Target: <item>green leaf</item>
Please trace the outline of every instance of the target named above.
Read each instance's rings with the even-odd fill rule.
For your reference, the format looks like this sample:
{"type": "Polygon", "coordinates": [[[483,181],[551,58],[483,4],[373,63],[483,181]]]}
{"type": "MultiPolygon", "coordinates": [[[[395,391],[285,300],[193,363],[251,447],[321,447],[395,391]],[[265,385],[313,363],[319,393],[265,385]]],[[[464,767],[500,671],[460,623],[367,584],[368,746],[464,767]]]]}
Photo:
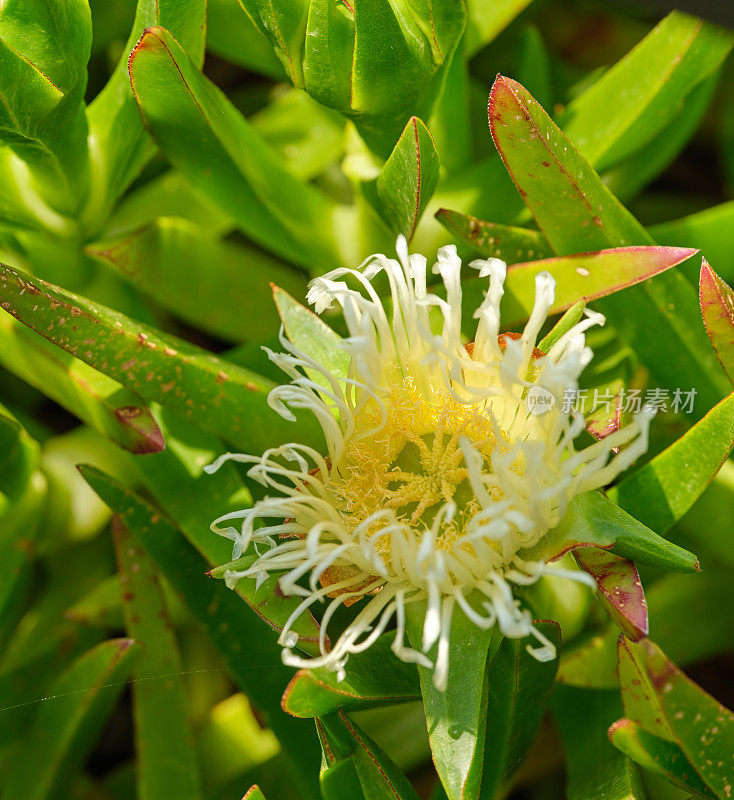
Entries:
{"type": "Polygon", "coordinates": [[[247,791],[243,799],[244,800],[266,800],[265,796],[256,784],[247,791]]]}
{"type": "Polygon", "coordinates": [[[227,0],[207,0],[207,48],[215,54],[249,70],[276,80],[284,80],[286,76],[283,66],[276,56],[268,39],[258,30],[240,4],[227,0]]]}
{"type": "MultiPolygon", "coordinates": [[[[468,800],[476,795],[482,782],[482,766],[487,719],[487,664],[494,658],[503,639],[496,625],[486,630],[480,629],[458,608],[453,609],[448,648],[449,672],[445,690],[434,685],[434,670],[422,666],[418,667],[433,760],[440,779],[450,800],[468,800]]],[[[415,602],[406,607],[406,631],[414,649],[420,649],[426,610],[426,602],[415,602]]]]}
{"type": "Polygon", "coordinates": [[[670,661],[658,647],[648,640],[635,645],[620,639],[619,650],[619,672],[625,715],[650,734],[677,744],[696,771],[718,798],[726,798],[730,791],[730,783],[734,762],[734,714],[695,684],[670,661]]]}
{"type": "MultiPolygon", "coordinates": [[[[338,379],[346,379],[349,369],[350,357],[344,346],[343,339],[317,315],[308,308],[297,301],[278,286],[273,286],[273,295],[286,335],[295,346],[324,367],[338,379]]],[[[310,377],[331,391],[331,387],[324,375],[315,370],[308,370],[310,377]]]]}
{"type": "Polygon", "coordinates": [[[47,692],[47,696],[39,706],[31,726],[5,777],[3,788],[7,795],[25,800],[45,800],[64,788],[74,772],[83,762],[123,689],[139,649],[131,639],[118,639],[102,643],[79,658],[61,675],[47,692]]]}
{"type": "MultiPolygon", "coordinates": [[[[665,128],[654,139],[623,161],[604,172],[604,184],[622,201],[635,197],[671,164],[678,156],[698,129],[714,95],[717,85],[718,73],[715,73],[696,86],[678,106],[678,111],[665,128]]],[[[686,245],[695,244],[691,241],[685,241],[686,245]]],[[[664,243],[676,243],[661,239],[664,243]]]]}
{"type": "Polygon", "coordinates": [[[468,16],[466,43],[468,56],[474,55],[477,51],[494,40],[499,33],[517,16],[528,6],[531,0],[495,0],[489,4],[481,0],[467,0],[468,16]]]}
{"type": "Polygon", "coordinates": [[[673,245],[686,245],[702,250],[707,260],[712,263],[716,263],[721,275],[729,282],[734,281],[734,201],[729,201],[679,219],[654,225],[648,229],[657,242],[673,245]]]}
{"type": "Polygon", "coordinates": [[[155,26],[165,26],[182,44],[196,64],[200,65],[203,61],[206,27],[206,0],[138,0],[133,26],[122,56],[106,86],[89,106],[88,113],[90,136],[96,145],[93,152],[92,188],[84,219],[86,227],[95,232],[102,226],[115,202],[135,178],[155,151],[143,126],[131,90],[128,72],[128,57],[146,29],[155,26]]]}
{"type": "Polygon", "coordinates": [[[554,622],[541,621],[534,624],[556,646],[558,658],[548,662],[540,662],[528,653],[526,640],[505,638],[488,669],[488,716],[480,797],[493,799],[523,760],[541,723],[551,696],[559,661],[561,645],[560,627],[554,622]]]}
{"type": "Polygon", "coordinates": [[[699,295],[702,314],[707,333],[723,369],[734,384],[734,291],[713,271],[704,258],[702,264],[699,287],[699,295]]]}
{"type": "Polygon", "coordinates": [[[734,439],[734,392],[717,405],[679,439],[643,467],[626,477],[606,494],[623,509],[646,525],[664,533],[689,510],[717,473],[731,450],[734,439]]]}
{"type": "Polygon", "coordinates": [[[0,266],[0,300],[8,311],[25,324],[35,329],[50,341],[151,401],[159,402],[206,429],[222,436],[237,446],[257,451],[274,445],[279,437],[286,442],[293,434],[266,405],[266,396],[271,384],[253,373],[226,362],[186,342],[139,323],[114,311],[7,267],[0,266]]]}
{"type": "Polygon", "coordinates": [[[607,800],[645,800],[646,796],[636,766],[612,746],[606,737],[606,730],[613,720],[618,718],[621,706],[617,692],[588,690],[558,685],[555,690],[553,704],[554,717],[560,732],[565,756],[567,781],[566,796],[569,800],[586,800],[603,797],[607,800]]]}
{"type": "Polygon", "coordinates": [[[522,32],[519,42],[518,51],[518,79],[533,95],[544,108],[552,108],[554,95],[550,59],[541,32],[535,25],[528,25],[522,32]]]}
{"type": "Polygon", "coordinates": [[[162,435],[148,408],[139,396],[85,363],[51,344],[37,334],[17,322],[8,314],[0,311],[0,364],[57,402],[88,425],[129,451],[141,454],[160,451],[165,445],[162,435]]]}
{"type": "Polygon", "coordinates": [[[410,241],[438,182],[439,176],[439,158],[430,132],[418,117],[411,117],[377,178],[363,186],[367,199],[387,224],[394,235],[402,234],[410,241]]]}
{"type": "Polygon", "coordinates": [[[189,724],[179,651],[154,567],[137,539],[119,516],[113,516],[112,530],[121,584],[124,588],[122,597],[126,628],[129,635],[142,645],[143,651],[133,670],[133,701],[135,720],[138,790],[140,796],[152,800],[163,800],[173,795],[179,800],[194,800],[202,796],[195,754],[191,746],[192,731],[189,724]]]}
{"type": "Polygon", "coordinates": [[[499,258],[510,264],[541,258],[547,258],[554,254],[543,233],[532,229],[503,225],[484,221],[467,214],[446,209],[441,209],[435,214],[436,218],[452,235],[468,244],[482,256],[499,258]]]}
{"type": "Polygon", "coordinates": [[[646,769],[665,778],[683,789],[694,791],[697,797],[716,798],[696,772],[679,747],[672,743],[652,735],[630,720],[623,718],[612,724],[608,732],[610,742],[629,758],[646,769]]]}
{"type": "Polygon", "coordinates": [[[137,103],[146,125],[167,157],[186,177],[226,211],[246,234],[283,257],[322,271],[337,260],[333,232],[335,205],[316,189],[297,180],[220,90],[205,78],[167,30],[158,27],[147,30],[130,57],[130,75],[137,103]]]}
{"type": "Polygon", "coordinates": [[[592,576],[597,584],[599,591],[597,596],[614,621],[631,640],[636,641],[647,636],[649,632],[648,610],[640,578],[636,567],[633,562],[596,547],[577,548],[573,554],[579,566],[592,576]]]}
{"type": "MultiPolygon", "coordinates": [[[[0,496],[14,500],[27,489],[30,476],[37,466],[39,461],[39,447],[15,418],[0,404],[0,496]]],[[[2,500],[0,500],[0,517],[3,510],[2,500]]]]}
{"type": "Polygon", "coordinates": [[[373,741],[349,718],[342,712],[338,713],[352,747],[351,756],[366,800],[418,800],[418,796],[407,778],[381,748],[373,741]]]}
{"type": "Polygon", "coordinates": [[[286,711],[296,717],[322,717],[339,709],[352,710],[416,699],[420,698],[420,687],[415,667],[399,660],[389,649],[395,634],[382,635],[367,651],[351,655],[345,667],[346,677],[338,682],[335,672],[324,669],[300,670],[290,683],[283,696],[282,707],[286,711]]]}
{"type": "Polygon", "coordinates": [[[695,86],[719,67],[731,48],[734,37],[723,29],[675,11],[662,20],[630,53],[602,75],[592,86],[571,102],[559,119],[559,124],[587,161],[599,171],[623,160],[653,140],[675,115],[680,103],[695,86]]]}
{"type": "MultiPolygon", "coordinates": [[[[233,679],[263,714],[266,726],[271,728],[291,760],[299,768],[303,787],[309,787],[309,798],[314,781],[317,758],[310,726],[305,722],[283,714],[280,707],[280,697],[293,671],[281,665],[280,652],[272,634],[253,613],[263,613],[256,606],[248,607],[243,598],[206,574],[209,564],[186,539],[162,517],[161,513],[137,495],[97,470],[84,466],[79,468],[87,481],[121,519],[127,528],[134,530],[141,544],[199,623],[230,669],[233,679]]],[[[288,614],[287,602],[294,603],[292,599],[281,600],[280,613],[288,614]]],[[[268,599],[264,590],[259,600],[268,599]]]]}
{"type": "Polygon", "coordinates": [[[302,278],[280,262],[253,248],[223,241],[195,223],[176,218],[160,218],[124,238],[90,245],[86,248],[87,252],[118,270],[132,283],[162,306],[191,324],[216,336],[233,341],[263,338],[267,332],[276,329],[277,318],[267,281],[276,281],[296,293],[302,288],[302,278]],[[236,304],[229,301],[230,297],[237,297],[236,304]]]}
{"type": "Polygon", "coordinates": [[[308,181],[321,175],[340,160],[344,152],[344,139],[345,121],[341,115],[319,104],[301,89],[291,89],[282,93],[278,93],[267,106],[250,117],[250,121],[258,133],[277,154],[284,165],[300,180],[308,181]]]}
{"type": "Polygon", "coordinates": [[[86,67],[90,52],[92,36],[90,9],[86,0],[58,0],[52,4],[41,0],[9,0],[3,4],[0,24],[0,139],[31,167],[37,190],[53,205],[66,212],[75,212],[86,190],[88,177],[87,127],[83,104],[87,76],[86,67]]]}
{"type": "MultiPolygon", "coordinates": [[[[502,305],[502,328],[512,327],[526,320],[532,311],[536,276],[540,271],[548,271],[556,280],[555,301],[549,313],[554,314],[567,310],[581,298],[588,301],[608,296],[665,272],[693,255],[695,250],[682,248],[642,247],[626,247],[604,250],[594,253],[585,253],[514,264],[508,269],[502,305]]],[[[486,278],[470,278],[462,283],[467,313],[478,306],[488,283],[486,278]]]]}
{"type": "Polygon", "coordinates": [[[560,525],[550,531],[532,548],[519,551],[522,557],[547,561],[555,558],[573,548],[586,545],[610,549],[619,556],[672,571],[687,572],[697,570],[699,566],[695,555],[661,537],[598,492],[590,491],[574,496],[560,525]]]}
{"type": "MultiPolygon", "coordinates": [[[[499,76],[490,94],[489,117],[494,141],[523,197],[555,251],[560,254],[624,245],[649,243],[650,236],[609,191],[571,143],[521,85],[499,76]],[[543,202],[550,192],[556,200],[552,203],[543,202]]],[[[668,387],[697,386],[702,405],[712,407],[725,389],[724,380],[716,364],[694,308],[693,289],[682,274],[672,270],[623,295],[613,294],[597,306],[608,315],[620,334],[637,353],[655,378],[668,387]]]]}

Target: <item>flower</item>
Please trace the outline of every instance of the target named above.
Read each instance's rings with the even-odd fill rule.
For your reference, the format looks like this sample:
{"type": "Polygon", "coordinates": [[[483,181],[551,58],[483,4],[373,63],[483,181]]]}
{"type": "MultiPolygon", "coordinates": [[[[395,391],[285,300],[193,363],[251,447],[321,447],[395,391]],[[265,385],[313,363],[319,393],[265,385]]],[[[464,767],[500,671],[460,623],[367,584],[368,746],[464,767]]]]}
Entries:
{"type": "Polygon", "coordinates": [[[269,450],[260,457],[226,453],[207,469],[214,471],[227,459],[251,464],[248,475],[274,492],[248,508],[218,518],[211,528],[234,541],[234,559],[252,546],[258,556],[248,568],[226,572],[227,583],[279,573],[282,593],[303,597],[279,637],[285,663],[295,666],[328,667],[343,676],[347,657],[370,646],[394,618],[396,630],[392,649],[401,659],[434,668],[434,682],[439,689],[447,684],[450,623],[457,609],[482,629],[497,625],[506,637],[534,637],[538,644],[527,648],[539,661],[555,658],[555,651],[514,596],[513,586],[533,583],[549,572],[590,583],[589,575],[532,559],[527,554],[561,520],[573,495],[606,485],[646,450],[649,413],[646,409],[630,425],[579,451],[573,444],[586,425],[582,414],[562,409],[564,394],[577,388],[579,375],[592,356],[583,331],[605,322],[603,316],[589,310],[543,354],[535,343],[554,301],[555,281],[547,271],[537,275],[534,307],[522,334],[500,334],[500,307],[507,266],[497,258],[471,262],[488,281],[486,297],[473,316],[478,320],[474,342],[466,345],[461,336],[462,309],[461,264],[454,246],[441,247],[433,271],[441,277],[444,298],[427,287],[427,261],[422,255],[409,255],[404,237],[397,241],[398,260],[374,254],[356,270],[339,268],[311,282],[307,298],[318,313],[339,306],[350,334],[340,342],[349,369],[336,369],[337,359],[319,359],[298,348],[280,331],[285,354],[268,353],[292,380],[270,392],[269,404],[286,418],[295,419],[290,408],[305,408],[314,413],[323,430],[328,456],[297,442],[269,450]],[[298,638],[291,626],[311,605],[329,599],[321,621],[321,655],[307,660],[293,652],[298,638]],[[406,607],[421,600],[426,605],[419,650],[405,642],[406,607]],[[330,648],[325,632],[336,609],[363,600],[354,619],[330,648]],[[376,288],[380,281],[389,283],[389,296],[383,300],[376,288]],[[530,394],[544,398],[541,411],[527,400],[530,394]],[[427,657],[438,642],[435,663],[427,657]],[[227,524],[241,519],[239,530],[227,524]]]}

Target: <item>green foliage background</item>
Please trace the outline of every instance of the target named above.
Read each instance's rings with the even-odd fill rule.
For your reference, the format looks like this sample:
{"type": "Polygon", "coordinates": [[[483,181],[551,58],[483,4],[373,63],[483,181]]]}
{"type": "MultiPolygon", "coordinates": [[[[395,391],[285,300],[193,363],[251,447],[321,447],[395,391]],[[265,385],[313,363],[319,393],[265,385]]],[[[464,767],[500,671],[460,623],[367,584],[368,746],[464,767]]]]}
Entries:
{"type": "MultiPolygon", "coordinates": [[[[269,800],[408,798],[728,798],[731,792],[734,719],[711,695],[732,707],[731,546],[734,470],[728,457],[734,438],[734,228],[734,122],[730,31],[676,12],[660,21],[641,9],[553,0],[199,0],[5,0],[0,9],[0,262],[0,412],[0,797],[4,800],[238,800],[256,782],[269,800]],[[206,572],[232,558],[229,543],[208,531],[213,518],[251,503],[259,490],[230,464],[211,477],[202,468],[229,448],[253,453],[294,438],[319,443],[311,420],[286,423],[268,409],[267,393],[281,378],[260,347],[277,345],[279,322],[270,282],[289,335],[335,359],[337,339],[301,307],[309,277],[393,248],[400,232],[427,256],[454,240],[464,256],[495,255],[513,264],[502,319],[516,328],[527,317],[538,260],[548,258],[559,283],[558,313],[586,295],[610,323],[591,343],[598,355],[586,388],[697,388],[691,413],[659,414],[646,460],[607,494],[587,498],[554,534],[555,545],[586,542],[613,548],[619,584],[636,603],[633,612],[545,578],[526,599],[562,652],[560,663],[538,664],[517,642],[490,635],[473,651],[474,630],[454,628],[455,690],[438,697],[423,674],[395,659],[385,638],[351,662],[344,684],[317,670],[297,676],[282,664],[276,638],[296,602],[275,593],[277,578],[231,591],[206,572]],[[654,644],[634,643],[644,608],[631,558],[640,566],[654,644]],[[595,251],[631,246],[648,248],[589,257],[595,251]]],[[[318,640],[318,620],[308,619],[299,632],[306,651],[318,640]]],[[[479,281],[466,277],[467,306],[482,298],[479,281]]],[[[600,430],[611,421],[598,409],[585,409],[600,430]]]]}

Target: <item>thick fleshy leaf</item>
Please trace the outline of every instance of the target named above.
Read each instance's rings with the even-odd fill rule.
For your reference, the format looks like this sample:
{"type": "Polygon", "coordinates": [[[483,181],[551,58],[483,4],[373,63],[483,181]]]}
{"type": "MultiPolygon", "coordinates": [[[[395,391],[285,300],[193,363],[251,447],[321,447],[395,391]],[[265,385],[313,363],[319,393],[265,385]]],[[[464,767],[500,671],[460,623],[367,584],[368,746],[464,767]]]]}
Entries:
{"type": "MultiPolygon", "coordinates": [[[[633,154],[604,172],[604,181],[608,188],[622,201],[634,198],[659,175],[663,173],[676,159],[697,131],[710,104],[718,83],[718,73],[715,72],[696,86],[677,107],[677,112],[664,129],[647,144],[633,154]]],[[[675,240],[654,237],[662,244],[678,244],[675,240]]],[[[687,240],[681,243],[685,246],[695,246],[694,240],[687,240]]]]}
{"type": "Polygon", "coordinates": [[[78,418],[125,449],[138,454],[157,452],[166,447],[163,437],[150,411],[140,396],[77,358],[53,345],[15,320],[8,314],[0,311],[0,364],[54,400],[78,418]]]}
{"type": "Polygon", "coordinates": [[[120,581],[123,588],[122,597],[127,633],[144,648],[133,669],[133,702],[134,706],[137,765],[137,785],[140,796],[156,800],[163,800],[172,794],[181,800],[196,800],[202,797],[196,757],[191,744],[192,733],[190,729],[180,655],[154,566],[136,537],[119,516],[113,516],[112,529],[120,581]]]}
{"type": "MultiPolygon", "coordinates": [[[[682,666],[706,660],[727,652],[734,646],[734,630],[719,624],[720,609],[730,602],[731,590],[729,571],[725,568],[718,569],[714,565],[697,575],[670,574],[656,581],[646,591],[647,602],[655,640],[682,666]]],[[[607,629],[563,656],[558,677],[561,682],[580,687],[604,689],[618,687],[617,664],[617,647],[619,628],[611,623],[607,629]]]]}
{"type": "MultiPolygon", "coordinates": [[[[343,345],[343,339],[315,313],[297,301],[279,286],[273,286],[273,297],[286,334],[291,342],[300,350],[326,368],[338,379],[346,378],[349,370],[350,357],[343,345]]],[[[331,391],[331,387],[326,379],[319,371],[309,370],[310,377],[331,391]]]]}
{"type": "MultiPolygon", "coordinates": [[[[548,271],[556,280],[555,301],[549,313],[553,314],[565,311],[583,297],[588,301],[602,298],[663,273],[694,255],[696,251],[688,248],[650,247],[625,247],[513,264],[508,270],[501,309],[503,327],[513,327],[526,320],[532,311],[536,276],[540,271],[548,271]]],[[[471,278],[462,283],[467,312],[478,306],[487,285],[487,279],[471,278]]]]}
{"type": "Polygon", "coordinates": [[[734,290],[723,281],[711,268],[704,257],[700,274],[699,293],[700,304],[706,330],[719,360],[726,373],[734,384],[734,290]]]}
{"type": "Polygon", "coordinates": [[[280,650],[270,632],[252,612],[258,613],[260,609],[248,607],[237,594],[206,575],[208,564],[191,544],[162,517],[161,513],[138,496],[99,471],[89,467],[80,467],[84,477],[130,530],[134,530],[141,544],[199,623],[230,669],[233,679],[263,714],[267,725],[271,728],[298,769],[306,785],[310,786],[315,777],[315,741],[308,723],[282,714],[279,698],[293,672],[280,664],[280,650]]]}
{"type": "Polygon", "coordinates": [[[304,91],[297,89],[292,89],[283,93],[278,93],[268,105],[249,118],[255,129],[277,154],[283,163],[297,178],[307,181],[322,175],[339,162],[344,152],[345,120],[341,115],[319,104],[304,91]]]}
{"type": "Polygon", "coordinates": [[[287,433],[278,416],[267,407],[266,395],[272,385],[253,373],[228,363],[188,343],[141,324],[123,315],[10,268],[0,266],[0,301],[7,311],[50,341],[151,401],[157,401],[205,428],[226,438],[234,444],[256,451],[275,444],[280,435],[284,441],[292,438],[292,430],[287,433]]]}
{"type": "Polygon", "coordinates": [[[635,645],[621,638],[619,645],[619,674],[625,715],[647,732],[677,745],[706,784],[718,798],[726,798],[731,791],[730,783],[734,768],[734,714],[695,684],[669,660],[659,648],[648,640],[635,645]]]}
{"type": "MultiPolygon", "coordinates": [[[[271,578],[270,585],[263,584],[258,590],[254,590],[254,581],[240,581],[236,591],[226,590],[222,584],[211,579],[208,570],[211,565],[195,542],[190,544],[168,523],[162,519],[159,512],[136,494],[100,471],[88,466],[81,466],[80,470],[87,481],[115,513],[122,513],[133,529],[139,532],[143,524],[149,521],[155,527],[157,540],[141,537],[141,541],[169,578],[168,572],[174,568],[173,556],[179,549],[186,565],[193,570],[195,564],[201,568],[197,582],[201,596],[212,595],[216,598],[227,597],[227,609],[232,611],[237,608],[236,619],[248,619],[246,609],[240,610],[241,604],[237,596],[249,606],[251,611],[274,630],[280,632],[288,618],[298,605],[298,599],[281,597],[275,590],[275,580],[271,578]]],[[[303,649],[310,650],[318,638],[318,627],[311,616],[304,614],[292,628],[299,634],[299,644],[303,649]]],[[[262,637],[268,639],[265,643],[267,652],[272,644],[265,628],[256,628],[251,620],[248,627],[258,629],[262,637]]],[[[225,656],[230,657],[240,649],[235,642],[225,649],[225,656]]],[[[184,590],[184,585],[181,579],[171,582],[181,594],[184,590]]],[[[213,534],[209,537],[216,540],[213,534]]]]}
{"type": "Polygon", "coordinates": [[[551,257],[554,252],[541,232],[531,229],[497,224],[484,221],[470,215],[447,209],[440,209],[434,217],[455,237],[467,243],[482,256],[499,258],[509,264],[551,257]]]}
{"type": "Polygon", "coordinates": [[[636,641],[647,636],[649,631],[648,611],[644,593],[636,566],[632,561],[615,555],[600,548],[590,547],[583,547],[574,550],[574,556],[580,567],[592,576],[597,584],[599,591],[598,597],[612,618],[629,638],[636,641]]]}
{"type": "Polygon", "coordinates": [[[679,12],[673,12],[663,19],[642,41],[584,92],[571,102],[559,118],[559,124],[589,163],[601,171],[621,161],[651,141],[675,115],[679,104],[692,88],[717,69],[731,49],[733,38],[726,30],[679,12]]]}
{"type": "Polygon", "coordinates": [[[211,199],[225,210],[248,236],[287,259],[323,271],[337,260],[332,227],[335,205],[316,189],[297,180],[220,90],[205,78],[167,30],[157,27],[146,31],[130,57],[130,74],[135,97],[146,125],[168,159],[211,199]]]}
{"type": "Polygon", "coordinates": [[[494,798],[521,763],[536,734],[549,703],[560,658],[561,640],[560,627],[555,622],[541,621],[533,623],[557,648],[557,658],[547,662],[540,662],[528,653],[526,640],[505,638],[488,669],[488,712],[481,791],[481,797],[494,798]]]}
{"type": "Polygon", "coordinates": [[[650,734],[640,726],[628,719],[624,718],[617,721],[610,726],[608,733],[611,743],[629,758],[646,769],[665,778],[679,787],[695,792],[695,796],[715,799],[716,795],[711,792],[684,755],[679,747],[673,743],[650,734]]]}
{"type": "MultiPolygon", "coordinates": [[[[479,629],[460,609],[454,608],[448,646],[449,673],[445,690],[434,686],[434,671],[422,666],[418,668],[433,760],[449,800],[468,800],[476,795],[481,784],[488,701],[487,664],[492,661],[500,646],[503,638],[497,626],[485,630],[479,629]]],[[[426,611],[426,602],[408,604],[406,611],[406,631],[414,649],[421,649],[426,611]]],[[[429,657],[435,659],[437,647],[429,657]]]]}
{"type": "Polygon", "coordinates": [[[420,699],[420,687],[416,668],[399,660],[390,650],[394,634],[390,633],[381,637],[366,651],[352,655],[345,667],[346,677],[339,682],[335,673],[326,669],[300,670],[291,681],[283,696],[282,705],[284,710],[296,717],[315,717],[324,716],[339,709],[350,710],[416,699],[420,699]]]}
{"type": "Polygon", "coordinates": [[[257,785],[254,785],[247,791],[242,800],[266,800],[265,796],[257,785]]]}
{"type": "Polygon", "coordinates": [[[123,193],[155,151],[142,123],[131,89],[128,71],[128,57],[146,29],[161,25],[171,31],[197,65],[203,62],[206,28],[206,0],[138,0],[132,30],[113,75],[100,93],[90,105],[88,111],[90,134],[95,143],[95,190],[86,212],[86,222],[90,229],[95,230],[101,227],[118,197],[123,193]]]}
{"type": "Polygon", "coordinates": [[[417,795],[406,777],[389,757],[351,718],[340,711],[317,720],[316,724],[322,746],[323,758],[326,767],[321,773],[321,787],[324,800],[339,800],[343,798],[371,800],[417,800],[417,795]]]}
{"type": "Polygon", "coordinates": [[[45,800],[64,787],[76,769],[80,766],[104,724],[123,688],[140,649],[131,639],[119,639],[102,643],[79,658],[59,677],[46,693],[47,697],[43,703],[38,704],[37,712],[14,761],[4,779],[3,788],[10,796],[30,800],[45,800]]]}
{"type": "Polygon", "coordinates": [[[572,501],[560,525],[546,534],[537,545],[529,549],[520,551],[521,557],[547,561],[558,557],[572,548],[585,545],[600,547],[611,551],[619,556],[672,571],[687,572],[698,570],[699,565],[695,555],[659,536],[598,492],[590,491],[576,496],[572,501]]]}
{"type": "Polygon", "coordinates": [[[422,120],[413,115],[408,122],[394,148],[376,179],[364,186],[365,196],[386,223],[394,236],[402,234],[410,241],[438,182],[440,165],[437,151],[431,135],[422,120]]]}
{"type": "Polygon", "coordinates": [[[230,0],[207,0],[207,49],[228,61],[275,80],[282,80],[287,77],[282,64],[276,56],[270,42],[253,23],[241,4],[230,0]]]}
{"type": "Polygon", "coordinates": [[[734,440],[734,392],[712,409],[679,439],[640,469],[627,476],[606,494],[623,509],[646,525],[663,533],[686,513],[710,483],[731,451],[734,440]]]}
{"type": "Polygon", "coordinates": [[[267,281],[274,281],[293,292],[301,290],[303,282],[297,273],[280,262],[253,248],[223,241],[195,223],[177,218],[161,218],[123,238],[89,245],[86,251],[118,270],[138,288],[166,308],[192,325],[222,338],[234,341],[263,338],[269,331],[277,330],[277,316],[271,300],[267,281]],[[233,296],[237,302],[227,302],[233,296]]]}
{"type": "MultiPolygon", "coordinates": [[[[490,97],[489,116],[493,138],[509,172],[547,239],[559,255],[608,247],[651,243],[651,237],[609,191],[598,176],[546,113],[520,84],[501,76],[495,81],[490,97]],[[544,201],[550,192],[554,197],[553,204],[544,201]]],[[[670,271],[623,294],[613,294],[598,303],[599,309],[607,314],[621,336],[638,354],[653,376],[666,387],[697,387],[701,404],[710,408],[725,390],[725,383],[695,312],[693,290],[683,275],[675,271],[670,271]]]]}
{"type": "Polygon", "coordinates": [[[347,716],[342,711],[339,715],[352,747],[351,755],[363,792],[365,800],[418,800],[418,796],[407,778],[381,748],[373,741],[347,716]]]}
{"type": "Polygon", "coordinates": [[[590,690],[558,685],[554,693],[553,704],[554,717],[561,735],[565,757],[567,785],[566,796],[569,800],[588,800],[602,797],[606,800],[646,800],[646,794],[642,785],[637,767],[611,745],[606,736],[606,729],[619,715],[621,708],[618,692],[590,690]]]}
{"type": "Polygon", "coordinates": [[[59,0],[52,4],[39,0],[6,0],[0,16],[0,139],[28,164],[37,191],[57,210],[68,213],[75,212],[87,188],[89,165],[87,145],[87,128],[83,105],[87,77],[86,66],[90,52],[92,37],[90,8],[85,0],[59,0]]]}

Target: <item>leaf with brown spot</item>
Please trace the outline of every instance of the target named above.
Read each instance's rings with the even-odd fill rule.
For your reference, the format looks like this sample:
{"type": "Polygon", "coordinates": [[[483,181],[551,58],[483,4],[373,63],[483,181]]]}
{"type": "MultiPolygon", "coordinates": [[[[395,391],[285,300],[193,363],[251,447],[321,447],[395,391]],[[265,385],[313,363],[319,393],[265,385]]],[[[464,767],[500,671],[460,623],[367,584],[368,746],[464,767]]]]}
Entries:
{"type": "MultiPolygon", "coordinates": [[[[138,322],[124,315],[7,266],[0,266],[0,301],[9,313],[59,347],[150,401],[158,402],[205,429],[215,433],[240,448],[256,452],[292,439],[295,431],[267,406],[267,396],[273,384],[252,372],[229,363],[191,344],[138,322]],[[229,378],[222,383],[220,373],[225,373],[229,378]]],[[[298,424],[306,437],[310,434],[313,442],[315,426],[307,417],[298,424]]]]}
{"type": "Polygon", "coordinates": [[[630,639],[637,641],[647,636],[649,632],[648,612],[644,593],[636,566],[632,561],[615,555],[600,548],[590,547],[581,547],[574,550],[574,556],[579,566],[593,577],[599,589],[599,598],[612,618],[630,639]]]}

